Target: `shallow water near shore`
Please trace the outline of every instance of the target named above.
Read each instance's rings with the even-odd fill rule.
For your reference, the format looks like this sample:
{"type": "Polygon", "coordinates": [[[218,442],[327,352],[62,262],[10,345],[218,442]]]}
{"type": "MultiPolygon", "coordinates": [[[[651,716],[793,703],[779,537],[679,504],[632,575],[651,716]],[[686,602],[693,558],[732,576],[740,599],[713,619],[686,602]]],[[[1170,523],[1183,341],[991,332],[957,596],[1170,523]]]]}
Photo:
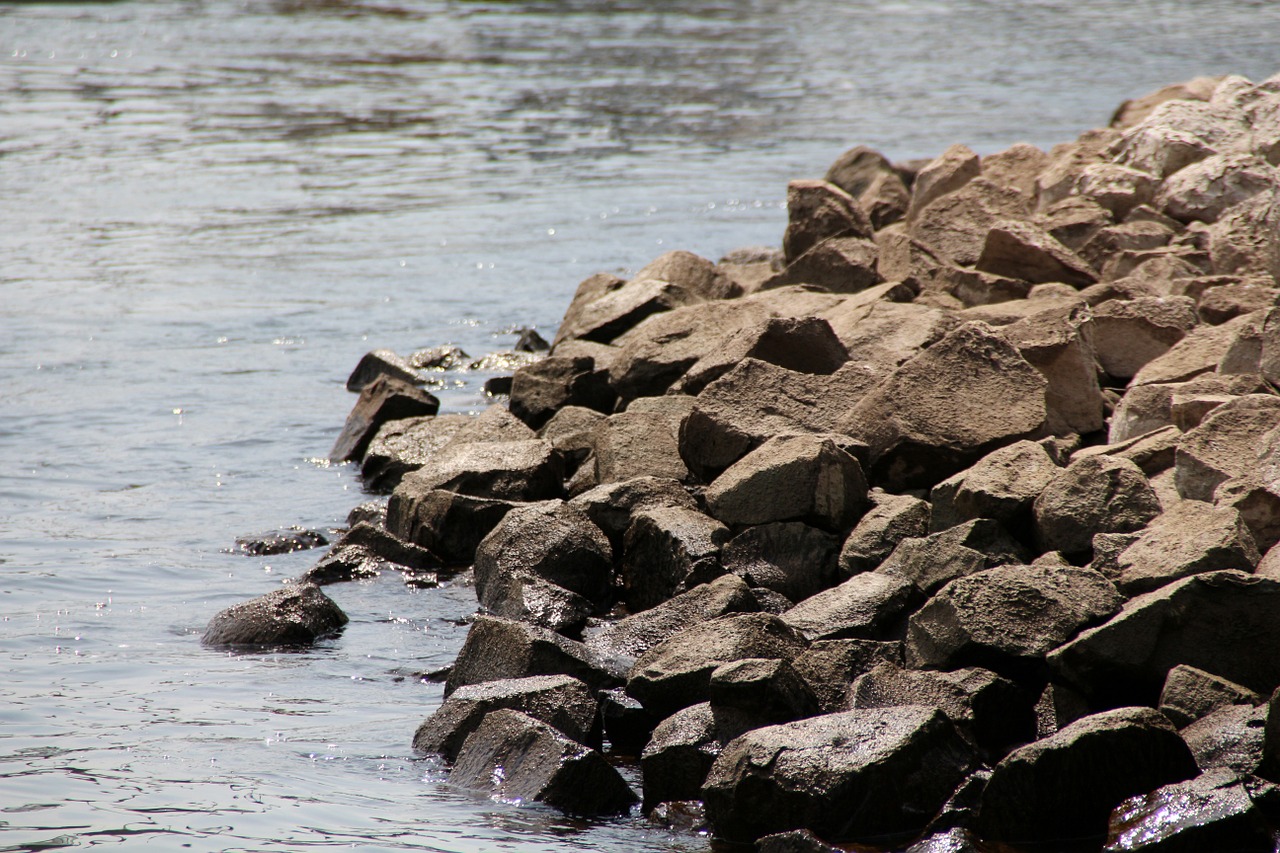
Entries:
{"type": "MultiPolygon", "coordinates": [[[[583,823],[535,806],[498,803],[448,787],[439,766],[409,750],[413,729],[441,700],[441,688],[415,676],[451,663],[476,602],[468,586],[409,590],[396,575],[326,588],[353,620],[341,636],[307,652],[232,656],[199,646],[209,616],[307,569],[321,551],[255,558],[231,552],[235,537],[290,525],[336,528],[363,495],[356,470],[323,461],[354,399],[342,382],[365,350],[456,344],[477,357],[512,346],[517,326],[536,326],[549,339],[579,280],[596,271],[631,271],[671,248],[715,258],[738,246],[780,242],[787,179],[819,176],[844,148],[863,142],[894,158],[930,156],[959,141],[985,154],[1024,140],[1046,147],[1106,122],[1119,101],[1198,74],[1240,73],[1258,80],[1280,70],[1280,10],[1273,2],[887,2],[835,5],[812,0],[695,2],[354,0],[136,2],[0,5],[0,401],[0,656],[6,668],[0,714],[0,851],[119,845],[192,850],[704,851],[708,841],[627,818],[583,823]]],[[[448,412],[483,409],[485,369],[440,374],[437,392],[448,412]]]]}

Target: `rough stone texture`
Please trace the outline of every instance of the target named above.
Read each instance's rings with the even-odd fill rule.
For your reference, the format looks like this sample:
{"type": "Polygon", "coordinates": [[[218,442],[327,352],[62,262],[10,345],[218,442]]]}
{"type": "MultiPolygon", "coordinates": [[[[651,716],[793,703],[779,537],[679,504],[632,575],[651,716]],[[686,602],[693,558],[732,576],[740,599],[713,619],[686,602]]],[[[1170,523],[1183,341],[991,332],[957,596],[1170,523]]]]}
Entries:
{"type": "Polygon", "coordinates": [[[1181,382],[1214,370],[1227,353],[1240,330],[1252,319],[1252,315],[1245,315],[1216,326],[1201,325],[1189,332],[1166,352],[1146,363],[1131,380],[1130,387],[1160,383],[1181,382]]]}
{"type": "Polygon", "coordinates": [[[1029,200],[1016,190],[1000,186],[980,176],[966,183],[963,187],[931,202],[911,222],[910,235],[930,248],[934,254],[962,266],[973,266],[981,255],[988,231],[1003,221],[1028,218],[1031,212],[1029,200]]]}
{"type": "Polygon", "coordinates": [[[1038,843],[1050,844],[1104,837],[1111,811],[1126,797],[1147,792],[1160,785],[1192,778],[1197,772],[1193,757],[1168,720],[1151,708],[1120,708],[1080,719],[1054,735],[1015,750],[996,766],[984,791],[979,818],[979,832],[993,840],[1023,844],[1038,843]]]}
{"type": "Polygon", "coordinates": [[[649,609],[612,622],[606,622],[585,632],[584,641],[589,648],[607,657],[638,657],[656,645],[693,625],[733,613],[756,612],[759,607],[747,584],[735,575],[724,575],[673,597],[649,609]]]}
{"type": "Polygon", "coordinates": [[[1251,474],[1258,465],[1258,448],[1263,437],[1280,423],[1280,397],[1269,395],[1247,395],[1216,408],[1194,429],[1186,433],[1179,443],[1176,455],[1176,480],[1179,493],[1185,498],[1212,502],[1215,489],[1226,480],[1251,474]]]}
{"type": "Polygon", "coordinates": [[[1219,274],[1261,275],[1275,277],[1280,271],[1280,236],[1276,236],[1280,223],[1280,191],[1273,188],[1256,195],[1224,213],[1208,230],[1208,249],[1211,259],[1212,272],[1219,274]]]}
{"type": "Polygon", "coordinates": [[[518,710],[552,726],[574,741],[585,744],[591,742],[596,716],[596,700],[583,682],[565,675],[555,675],[503,680],[459,688],[418,727],[413,739],[413,747],[422,752],[439,754],[449,761],[454,761],[468,736],[477,728],[488,713],[503,708],[518,710]]]}
{"type": "Polygon", "coordinates": [[[789,264],[822,241],[832,237],[851,236],[870,238],[873,232],[869,218],[848,193],[836,186],[825,181],[809,180],[797,180],[789,183],[787,192],[788,224],[783,240],[783,252],[789,264]]]}
{"type": "Polygon", "coordinates": [[[1012,531],[1019,532],[1030,528],[1032,503],[1060,471],[1043,446],[1033,441],[1020,441],[1000,449],[984,457],[973,466],[936,485],[930,492],[931,510],[930,528],[935,531],[947,529],[970,519],[989,518],[1001,521],[1012,531]]]}
{"type": "Polygon", "coordinates": [[[1106,373],[1117,378],[1128,379],[1134,377],[1148,364],[1166,353],[1198,324],[1194,303],[1185,297],[1156,298],[1144,297],[1131,300],[1112,300],[1101,304],[1093,310],[1094,342],[1099,363],[1106,373]]]}
{"type": "Polygon", "coordinates": [[[1238,283],[1223,283],[1205,290],[1197,301],[1197,313],[1205,323],[1218,324],[1252,312],[1270,309],[1280,303],[1280,290],[1271,285],[1273,280],[1262,277],[1250,278],[1233,277],[1238,283]]]}
{"type": "Polygon", "coordinates": [[[983,177],[997,184],[1014,188],[1031,199],[1035,196],[1036,177],[1048,164],[1048,154],[1032,144],[1024,143],[1017,143],[1003,151],[981,157],[981,173],[983,177]]]}
{"type": "Polygon", "coordinates": [[[1049,234],[1069,249],[1077,251],[1100,229],[1112,225],[1114,221],[1111,212],[1095,200],[1078,196],[1070,196],[1048,206],[1032,219],[1049,234]]]}
{"type": "Polygon", "coordinates": [[[811,285],[821,287],[834,293],[859,293],[885,281],[878,270],[878,247],[872,240],[853,236],[837,236],[820,241],[792,261],[785,269],[764,282],[760,289],[767,290],[795,285],[811,285]]]}
{"type": "Polygon", "coordinates": [[[1191,80],[1166,86],[1140,97],[1126,100],[1117,108],[1110,122],[1111,127],[1125,129],[1136,125],[1141,122],[1162,103],[1171,100],[1191,100],[1208,101],[1223,77],[1198,77],[1191,80]]]}
{"type": "Polygon", "coordinates": [[[1212,154],[1227,150],[1244,139],[1248,131],[1241,119],[1223,107],[1199,101],[1171,100],[1160,105],[1141,122],[1126,131],[1114,148],[1115,161],[1163,179],[1212,154]]]}
{"type": "Polygon", "coordinates": [[[859,521],[844,542],[838,560],[839,570],[847,576],[875,569],[905,538],[923,536],[929,531],[930,505],[925,501],[906,495],[894,495],[875,488],[870,493],[872,507],[859,521]]]}
{"type": "Polygon", "coordinates": [[[1154,200],[1156,207],[1175,219],[1184,222],[1197,221],[1213,224],[1227,210],[1266,190],[1273,188],[1280,179],[1280,171],[1263,159],[1251,154],[1234,153],[1213,155],[1183,169],[1162,184],[1154,200]]]}
{"type": "Polygon", "coordinates": [[[966,146],[958,144],[952,146],[918,172],[912,186],[912,197],[906,218],[913,220],[932,202],[942,196],[955,191],[981,173],[981,158],[966,146]]]}
{"type": "Polygon", "coordinates": [[[1237,510],[1250,533],[1259,552],[1264,553],[1273,547],[1280,539],[1280,480],[1263,475],[1235,478],[1222,482],[1214,491],[1215,507],[1237,510]]]}
{"type": "Polygon", "coordinates": [[[805,599],[833,585],[837,579],[837,556],[840,546],[839,540],[831,534],[799,522],[769,523],[748,528],[727,543],[721,555],[721,562],[725,570],[741,577],[753,587],[762,587],[776,591],[793,601],[805,599]]]}
{"type": "Polygon", "coordinates": [[[925,537],[904,539],[876,569],[874,573],[909,581],[922,596],[928,597],[953,580],[973,574],[988,568],[986,555],[957,541],[955,536],[936,535],[925,537]]]}
{"type": "Polygon", "coordinates": [[[1114,163],[1095,163],[1084,167],[1073,179],[1072,190],[1082,198],[1094,202],[1118,219],[1128,216],[1134,209],[1149,204],[1159,183],[1149,174],[1114,163]]]}
{"type": "Polygon", "coordinates": [[[586,646],[546,629],[506,619],[478,615],[474,620],[446,682],[445,695],[449,696],[458,689],[473,684],[538,675],[569,675],[584,682],[594,689],[617,686],[623,673],[618,663],[591,652],[586,646]]]}
{"type": "Polygon", "coordinates": [[[651,476],[680,481],[689,478],[689,472],[680,458],[676,433],[671,424],[671,419],[660,414],[634,411],[625,411],[611,416],[596,426],[592,437],[595,479],[598,484],[622,482],[643,476],[651,476]]]}
{"type": "Polygon", "coordinates": [[[517,569],[498,574],[488,582],[481,604],[482,611],[490,615],[524,622],[570,636],[576,636],[591,615],[601,607],[579,594],[556,584],[532,572],[517,569]]]}
{"type": "Polygon", "coordinates": [[[1045,398],[1048,414],[1047,429],[1054,434],[1090,434],[1102,428],[1104,403],[1099,384],[1095,342],[1095,327],[1090,310],[1078,300],[1071,299],[1048,307],[1001,328],[1002,335],[1014,345],[1022,356],[1039,371],[1048,383],[1045,398]]]}
{"type": "Polygon", "coordinates": [[[1269,822],[1248,791],[1245,782],[1230,770],[1215,770],[1191,780],[1162,786],[1154,791],[1129,798],[1116,807],[1110,818],[1106,853],[1136,851],[1231,851],[1235,853],[1272,853],[1275,847],[1269,822]]]}
{"type": "Polygon", "coordinates": [[[884,174],[898,175],[889,160],[878,152],[865,146],[858,145],[842,153],[832,164],[823,179],[838,187],[851,196],[856,198],[868,190],[878,177],[884,174]]]}
{"type": "Polygon", "coordinates": [[[684,707],[708,700],[711,673],[720,665],[745,658],[762,658],[793,659],[802,652],[807,644],[803,637],[777,617],[770,614],[753,613],[726,616],[694,625],[651,648],[638,658],[628,674],[627,691],[653,713],[666,716],[684,707]]]}
{"type": "Polygon", "coordinates": [[[1264,702],[1258,707],[1248,704],[1233,704],[1225,705],[1186,726],[1179,732],[1192,751],[1200,770],[1207,772],[1222,767],[1242,775],[1258,774],[1262,768],[1265,746],[1265,732],[1268,715],[1268,705],[1264,702]]]}
{"type": "Polygon", "coordinates": [[[612,408],[615,396],[608,386],[607,372],[595,370],[593,358],[552,356],[517,369],[513,375],[509,406],[511,413],[534,429],[540,428],[561,408],[571,404],[608,413],[612,408]]]}
{"type": "Polygon", "coordinates": [[[563,318],[552,347],[552,355],[562,355],[562,345],[578,339],[601,344],[610,343],[652,315],[703,301],[701,297],[679,284],[660,279],[638,277],[629,281],[602,273],[583,280],[563,318]]]}
{"type": "Polygon", "coordinates": [[[1108,440],[1109,444],[1117,444],[1174,424],[1172,405],[1174,395],[1185,397],[1208,394],[1233,397],[1256,392],[1260,388],[1257,376],[1204,374],[1188,381],[1131,386],[1116,406],[1112,416],[1108,440]]]}
{"type": "Polygon", "coordinates": [[[949,312],[914,303],[901,303],[881,301],[862,304],[850,300],[826,311],[823,315],[845,347],[850,363],[863,365],[877,374],[886,374],[941,339],[958,325],[955,317],[949,312]]]}
{"type": "Polygon", "coordinates": [[[1142,252],[1167,246],[1174,237],[1180,226],[1176,223],[1141,219],[1134,221],[1126,221],[1117,225],[1104,227],[1095,232],[1079,250],[1080,257],[1095,268],[1105,268],[1111,257],[1128,252],[1142,252]]]}
{"type": "Polygon", "coordinates": [[[292,584],[222,610],[211,619],[201,640],[203,645],[218,647],[250,647],[305,646],[337,633],[348,621],[346,614],[314,584],[292,584]]]}
{"type": "Polygon", "coordinates": [[[914,584],[907,580],[874,571],[857,575],[837,586],[806,599],[782,614],[782,620],[811,640],[849,638],[877,639],[915,602],[917,594],[914,584]]]}
{"type": "Polygon", "coordinates": [[[328,544],[328,540],[320,531],[306,529],[298,526],[291,527],[248,536],[237,537],[234,549],[247,555],[264,556],[288,553],[304,550],[308,550],[328,544]]]}
{"type": "Polygon", "coordinates": [[[695,510],[682,507],[660,507],[637,512],[625,536],[621,569],[623,596],[633,613],[657,606],[671,597],[713,579],[723,573],[720,563],[720,551],[730,537],[729,530],[721,523],[695,510]]]}
{"type": "Polygon", "coordinates": [[[712,707],[718,709],[731,709],[747,719],[751,728],[787,722],[816,715],[820,711],[818,700],[804,679],[783,659],[747,658],[721,665],[712,672],[709,687],[709,696],[712,707]]]}
{"type": "Polygon", "coordinates": [[[1043,657],[1083,628],[1101,622],[1119,611],[1123,598],[1103,575],[1090,569],[1037,566],[1004,566],[954,580],[909,618],[904,659],[910,666],[946,668],[978,665],[1016,678],[1040,670],[1043,657]]]}
{"type": "Polygon", "coordinates": [[[795,318],[775,317],[746,327],[726,341],[723,347],[709,354],[693,365],[676,385],[676,389],[687,394],[696,395],[711,382],[728,372],[744,358],[754,358],[802,373],[830,375],[848,360],[849,355],[827,321],[816,317],[795,318]]]}
{"type": "Polygon", "coordinates": [[[830,530],[840,531],[850,528],[869,506],[867,484],[858,460],[840,448],[832,438],[808,435],[781,435],[771,439],[731,466],[707,488],[706,499],[710,514],[729,525],[762,524],[777,521],[802,520],[830,530]]]}
{"type": "Polygon", "coordinates": [[[1044,378],[997,332],[983,323],[967,323],[903,365],[853,407],[840,429],[870,446],[872,478],[891,489],[929,486],[967,467],[995,446],[1035,434],[1043,429],[1047,415],[1044,378]]]}
{"type": "Polygon", "coordinates": [[[464,743],[449,778],[449,784],[486,792],[506,802],[527,801],[540,802],[574,815],[590,816],[626,813],[637,799],[625,781],[600,753],[570,739],[551,726],[517,710],[501,709],[490,713],[464,743]]]}
{"type": "Polygon", "coordinates": [[[1280,582],[1229,570],[1195,575],[1130,600],[1110,621],[1086,631],[1049,655],[1049,663],[1058,676],[1098,702],[1155,704],[1168,672],[1180,663],[1204,669],[1267,696],[1280,682],[1280,659],[1266,651],[1280,643],[1280,582]]]}
{"type": "Polygon", "coordinates": [[[553,448],[560,453],[565,460],[566,470],[575,469],[593,450],[592,442],[594,429],[606,417],[603,413],[579,406],[567,405],[557,411],[538,431],[537,437],[550,442],[553,448]]]}
{"type": "Polygon", "coordinates": [[[421,384],[422,380],[415,369],[405,360],[393,351],[388,349],[378,349],[365,354],[360,360],[346,381],[347,391],[360,392],[379,377],[384,375],[411,385],[421,384]]]}
{"type": "Polygon", "coordinates": [[[1231,705],[1258,706],[1265,698],[1249,689],[1195,667],[1180,665],[1170,670],[1160,694],[1159,709],[1180,729],[1223,707],[1231,705]]]}
{"type": "Polygon", "coordinates": [[[362,391],[329,455],[333,461],[359,461],[379,428],[386,422],[406,418],[435,415],[439,408],[439,400],[425,391],[405,382],[382,375],[366,386],[362,391]]]}
{"type": "Polygon", "coordinates": [[[376,492],[390,491],[396,487],[405,474],[423,467],[465,427],[475,418],[469,415],[447,414],[402,419],[386,422],[379,428],[367,447],[361,465],[362,480],[366,489],[376,492]]]}
{"type": "Polygon", "coordinates": [[[849,638],[851,639],[816,640],[800,655],[792,661],[792,667],[807,683],[817,699],[822,713],[834,713],[847,709],[848,689],[857,677],[882,663],[902,664],[901,643],[897,641],[884,641],[849,638]]]}
{"type": "Polygon", "coordinates": [[[1084,133],[1076,140],[1054,146],[1050,151],[1050,164],[1038,175],[1036,196],[1038,209],[1044,210],[1065,199],[1078,189],[1081,173],[1090,166],[1108,160],[1106,149],[1119,138],[1120,133],[1112,129],[1095,129],[1084,133]]]}
{"type": "Polygon", "coordinates": [[[477,546],[517,503],[510,501],[465,495],[441,489],[425,488],[402,482],[393,493],[388,504],[387,529],[399,538],[426,548],[438,555],[449,565],[469,565],[474,559],[477,546]]]}
{"type": "Polygon", "coordinates": [[[1068,554],[1089,552],[1095,534],[1101,532],[1113,533],[1138,531],[1161,512],[1161,506],[1153,488],[1138,466],[1129,460],[1106,456],[1092,456],[1076,460],[1058,473],[1035,501],[1033,508],[1038,539],[1043,550],[1058,550],[1068,554]]]}
{"type": "Polygon", "coordinates": [[[911,707],[850,711],[754,730],[728,744],[712,767],[702,793],[715,836],[733,843],[748,843],[767,834],[804,827],[823,837],[838,841],[873,840],[880,845],[895,838],[903,840],[921,831],[969,770],[972,752],[945,715],[933,708],[911,707]]]}
{"type": "Polygon", "coordinates": [[[1088,263],[1046,232],[1026,222],[1010,220],[999,223],[988,231],[974,268],[988,273],[1021,279],[1033,283],[1060,282],[1079,287],[1085,287],[1097,281],[1098,275],[1088,263]]]}
{"type": "Polygon", "coordinates": [[[658,724],[640,756],[643,790],[643,808],[649,810],[661,802],[695,800],[700,799],[702,785],[724,742],[720,735],[711,705],[705,702],[677,711],[658,724]]]}
{"type": "Polygon", "coordinates": [[[603,484],[576,496],[569,503],[587,514],[590,519],[606,533],[614,547],[615,553],[621,553],[624,535],[631,525],[635,514],[650,509],[678,507],[692,510],[696,508],[696,503],[686,490],[675,480],[650,476],[642,476],[626,481],[603,484]]]}
{"type": "Polygon", "coordinates": [[[452,443],[440,451],[428,466],[406,474],[396,490],[417,493],[439,489],[499,500],[528,501],[562,497],[563,462],[548,442],[534,439],[525,441],[493,441],[452,443]]]}
{"type": "Polygon", "coordinates": [[[1072,454],[1071,461],[1094,456],[1110,456],[1130,460],[1150,478],[1171,468],[1174,463],[1176,447],[1181,434],[1176,426],[1167,426],[1112,444],[1091,446],[1079,450],[1072,454]]]}
{"type": "Polygon", "coordinates": [[[1237,511],[1228,507],[1218,507],[1188,499],[1153,519],[1135,542],[1117,556],[1116,584],[1127,596],[1147,592],[1185,576],[1222,569],[1235,569],[1251,572],[1260,559],[1252,536],[1237,511]]]}

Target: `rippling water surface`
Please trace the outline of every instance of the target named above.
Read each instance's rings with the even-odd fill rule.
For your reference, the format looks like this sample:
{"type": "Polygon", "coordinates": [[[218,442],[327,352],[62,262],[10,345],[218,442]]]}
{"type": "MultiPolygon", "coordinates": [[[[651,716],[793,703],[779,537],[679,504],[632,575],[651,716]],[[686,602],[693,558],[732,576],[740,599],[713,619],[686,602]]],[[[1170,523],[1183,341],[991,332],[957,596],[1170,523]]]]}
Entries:
{"type": "MultiPolygon", "coordinates": [[[[1198,74],[1237,72],[1257,79],[1280,71],[1280,10],[1267,2],[1061,2],[740,0],[483,2],[396,0],[137,0],[133,3],[0,5],[0,657],[0,851],[117,845],[206,850],[706,850],[705,839],[649,828],[638,817],[587,824],[458,792],[407,747],[414,727],[442,698],[412,674],[449,663],[475,604],[471,589],[408,590],[394,577],[328,588],[353,620],[341,637],[306,653],[230,656],[201,649],[197,639],[210,615],[309,567],[317,552],[261,559],[228,553],[235,537],[284,525],[337,526],[362,495],[355,470],[322,461],[352,401],[341,382],[364,350],[456,343],[476,356],[510,347],[517,325],[552,332],[578,281],[594,271],[635,269],[666,249],[685,248],[713,258],[739,245],[779,242],[786,180],[819,174],[847,146],[865,142],[896,158],[928,156],[959,140],[987,153],[1021,140],[1047,146],[1105,122],[1119,100],[1198,74]]],[[[483,371],[442,375],[445,408],[459,412],[484,407],[483,371]]]]}

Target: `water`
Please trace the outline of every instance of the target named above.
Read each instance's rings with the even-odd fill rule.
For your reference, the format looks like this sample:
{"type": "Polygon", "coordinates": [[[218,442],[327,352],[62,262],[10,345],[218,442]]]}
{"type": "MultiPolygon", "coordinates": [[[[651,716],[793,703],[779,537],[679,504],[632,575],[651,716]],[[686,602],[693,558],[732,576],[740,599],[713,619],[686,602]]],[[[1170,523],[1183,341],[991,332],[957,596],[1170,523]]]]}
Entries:
{"type": "MultiPolygon", "coordinates": [[[[514,326],[534,325],[550,336],[577,282],[596,270],[632,271],[666,249],[685,248],[713,258],[737,246],[780,241],[786,180],[817,175],[847,146],[865,142],[896,158],[928,156],[959,140],[987,153],[1021,140],[1048,146],[1105,122],[1118,101],[1197,74],[1237,72],[1258,80],[1280,70],[1280,10],[1273,2],[826,2],[546,0],[542,2],[142,0],[111,4],[0,5],[0,573],[0,649],[5,665],[0,721],[0,851],[119,845],[198,850],[706,850],[705,839],[648,827],[639,817],[583,824],[540,808],[496,803],[445,786],[439,767],[407,748],[414,727],[440,700],[440,689],[412,676],[450,662],[475,603],[471,589],[407,590],[395,576],[328,588],[353,620],[341,637],[306,653],[232,656],[201,649],[197,639],[210,615],[309,567],[318,552],[259,559],[226,552],[236,537],[284,525],[337,526],[362,495],[355,470],[322,462],[352,402],[341,382],[364,350],[455,343],[477,356],[511,346],[514,326]]],[[[482,372],[444,375],[439,393],[450,412],[483,408],[482,372]]]]}

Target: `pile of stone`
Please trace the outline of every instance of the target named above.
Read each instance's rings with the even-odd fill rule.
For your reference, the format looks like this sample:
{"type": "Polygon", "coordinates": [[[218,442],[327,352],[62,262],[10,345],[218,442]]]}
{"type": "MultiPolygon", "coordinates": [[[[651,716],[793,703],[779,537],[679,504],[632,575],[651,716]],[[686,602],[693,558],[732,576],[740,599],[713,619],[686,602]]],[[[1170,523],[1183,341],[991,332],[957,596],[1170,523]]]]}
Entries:
{"type": "Polygon", "coordinates": [[[418,728],[413,745],[451,762],[453,783],[587,815],[626,812],[638,798],[614,768],[618,756],[638,756],[645,814],[702,815],[715,837],[767,851],[830,851],[837,842],[919,851],[1012,849],[1271,850],[1280,810],[1280,296],[1280,76],[1260,84],[1230,77],[1195,80],[1122,105],[1110,125],[1046,152],[1025,144],[983,158],[957,145],[929,163],[895,164],[863,147],[845,153],[823,179],[792,182],[781,250],[741,250],[716,263],[679,251],[662,256],[628,280],[601,273],[581,283],[547,356],[514,372],[508,405],[475,416],[437,415],[437,402],[405,379],[371,371],[334,456],[360,463],[368,481],[391,492],[384,519],[371,510],[309,580],[326,582],[377,560],[448,572],[471,566],[480,607],[446,683],[444,705],[418,728]]]}

